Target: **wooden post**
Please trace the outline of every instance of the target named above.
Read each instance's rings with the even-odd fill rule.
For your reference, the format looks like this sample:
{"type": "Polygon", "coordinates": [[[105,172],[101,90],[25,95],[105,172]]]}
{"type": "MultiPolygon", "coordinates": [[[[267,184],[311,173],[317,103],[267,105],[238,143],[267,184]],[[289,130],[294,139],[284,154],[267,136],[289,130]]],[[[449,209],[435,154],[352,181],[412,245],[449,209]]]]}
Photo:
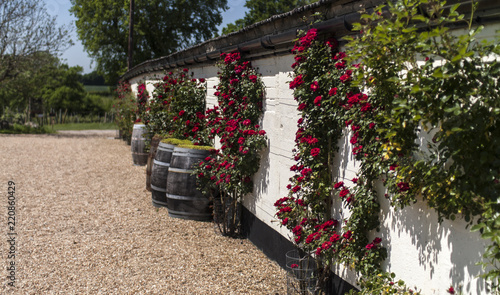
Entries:
{"type": "Polygon", "coordinates": [[[129,22],[129,29],[128,48],[128,55],[127,66],[129,71],[132,68],[133,64],[132,60],[133,56],[133,36],[134,16],[134,0],[130,0],[129,22]]]}

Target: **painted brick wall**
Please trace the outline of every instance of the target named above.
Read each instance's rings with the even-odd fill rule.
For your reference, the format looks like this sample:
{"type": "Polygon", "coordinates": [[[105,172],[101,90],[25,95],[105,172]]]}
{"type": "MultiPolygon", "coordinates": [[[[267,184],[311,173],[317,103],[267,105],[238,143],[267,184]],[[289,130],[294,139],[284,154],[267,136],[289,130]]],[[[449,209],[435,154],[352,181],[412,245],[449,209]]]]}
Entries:
{"type": "MultiPolygon", "coordinates": [[[[476,277],[481,274],[481,268],[475,264],[480,261],[485,244],[478,234],[469,232],[464,221],[445,221],[441,224],[437,223],[437,214],[422,202],[401,210],[396,211],[390,207],[389,203],[383,196],[383,186],[380,188],[381,216],[382,224],[380,232],[372,234],[383,238],[383,245],[387,247],[389,255],[384,264],[386,270],[394,272],[410,286],[416,285],[425,294],[447,294],[445,290],[452,286],[463,285],[463,294],[488,294],[484,281],[476,277]]],[[[259,219],[277,232],[287,238],[292,236],[290,232],[281,228],[275,218],[274,202],[279,198],[287,195],[288,178],[293,175],[289,169],[294,163],[292,153],[298,117],[297,104],[287,82],[291,80],[291,65],[293,61],[293,55],[285,55],[265,58],[252,61],[252,65],[258,68],[266,87],[266,91],[262,124],[268,135],[268,148],[262,152],[261,168],[254,178],[255,185],[253,194],[244,197],[244,206],[259,219]]],[[[341,151],[336,158],[336,168],[338,180],[349,180],[356,176],[358,165],[353,159],[348,142],[344,137],[339,143],[341,151]]],[[[216,66],[198,66],[189,68],[196,78],[205,78],[207,82],[207,103],[209,107],[217,103],[214,86],[218,83],[216,66]]],[[[164,74],[154,73],[147,76],[136,77],[131,82],[134,90],[140,80],[149,82],[147,89],[151,92],[153,88],[152,83],[164,74]]],[[[355,284],[355,275],[340,264],[336,269],[338,275],[348,282],[355,284]]],[[[346,210],[335,210],[335,218],[339,219],[349,214],[346,210]]],[[[495,28],[490,28],[484,32],[486,37],[490,37],[495,28]]]]}

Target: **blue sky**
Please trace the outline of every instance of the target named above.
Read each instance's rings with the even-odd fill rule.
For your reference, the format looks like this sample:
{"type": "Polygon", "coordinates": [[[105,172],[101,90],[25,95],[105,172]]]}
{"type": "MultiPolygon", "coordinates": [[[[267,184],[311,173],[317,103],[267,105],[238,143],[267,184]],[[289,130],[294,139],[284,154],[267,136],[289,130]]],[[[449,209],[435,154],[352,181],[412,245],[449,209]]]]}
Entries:
{"type": "MultiPolygon", "coordinates": [[[[84,73],[88,73],[92,71],[91,63],[91,59],[89,58],[76,34],[76,30],[74,26],[75,18],[69,12],[71,5],[70,0],[42,0],[45,2],[48,13],[53,16],[57,16],[57,21],[59,25],[71,25],[73,29],[72,31],[71,38],[75,44],[63,53],[62,57],[68,65],[73,66],[79,65],[83,67],[84,73]]],[[[223,24],[219,26],[219,33],[225,25],[238,19],[243,18],[246,10],[244,6],[246,0],[228,0],[229,9],[223,13],[223,24]]]]}

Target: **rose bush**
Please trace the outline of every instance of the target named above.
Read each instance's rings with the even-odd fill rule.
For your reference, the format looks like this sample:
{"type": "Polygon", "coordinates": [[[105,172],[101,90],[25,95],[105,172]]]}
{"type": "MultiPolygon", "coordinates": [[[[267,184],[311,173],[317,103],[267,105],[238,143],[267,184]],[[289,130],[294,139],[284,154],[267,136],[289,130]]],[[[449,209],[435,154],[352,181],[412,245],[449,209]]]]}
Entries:
{"type": "Polygon", "coordinates": [[[218,75],[219,81],[215,94],[218,100],[218,105],[206,111],[208,136],[212,140],[219,139],[220,149],[216,150],[202,162],[196,171],[199,189],[210,195],[214,198],[215,210],[215,219],[221,231],[225,235],[234,236],[239,234],[240,229],[238,211],[238,207],[244,195],[252,192],[253,188],[252,177],[259,170],[260,152],[266,145],[266,132],[260,128],[259,121],[262,114],[262,102],[264,94],[264,86],[259,76],[247,60],[242,62],[240,52],[221,54],[223,60],[218,63],[220,71],[218,75]]]}
{"type": "Polygon", "coordinates": [[[197,145],[204,145],[208,143],[208,138],[205,128],[205,106],[206,86],[205,79],[194,79],[187,68],[181,71],[175,72],[170,72],[163,77],[162,81],[158,82],[154,84],[155,88],[150,104],[145,113],[145,122],[149,135],[160,134],[181,139],[188,139],[197,145]]]}
{"type": "Polygon", "coordinates": [[[132,134],[133,126],[135,120],[136,110],[136,106],[135,99],[132,93],[130,84],[126,81],[121,81],[117,87],[116,92],[116,97],[115,102],[113,106],[113,110],[115,113],[115,121],[118,127],[121,132],[122,138],[130,143],[132,134]]]}

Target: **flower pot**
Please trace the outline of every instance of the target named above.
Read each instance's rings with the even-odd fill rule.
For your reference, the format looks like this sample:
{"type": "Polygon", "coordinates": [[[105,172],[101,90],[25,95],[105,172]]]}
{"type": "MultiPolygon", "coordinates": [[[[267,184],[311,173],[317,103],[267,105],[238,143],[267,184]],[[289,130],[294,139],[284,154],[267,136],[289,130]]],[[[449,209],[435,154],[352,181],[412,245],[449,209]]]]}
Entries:
{"type": "Polygon", "coordinates": [[[145,150],[145,139],[144,134],[146,130],[144,124],[134,124],[131,141],[131,147],[132,157],[134,165],[139,166],[146,166],[147,162],[148,153],[145,153],[144,148],[145,150]]]}
{"type": "Polygon", "coordinates": [[[196,165],[211,153],[207,150],[202,150],[187,148],[175,147],[173,151],[167,178],[166,192],[168,213],[171,217],[194,220],[206,221],[211,220],[212,214],[210,207],[210,202],[208,196],[204,196],[196,187],[196,176],[192,174],[194,165],[196,165]]]}
{"type": "Polygon", "coordinates": [[[287,288],[287,294],[298,294],[302,295],[315,294],[316,283],[317,279],[317,267],[315,259],[309,255],[303,255],[297,250],[291,250],[286,253],[287,288]]]}
{"type": "Polygon", "coordinates": [[[151,182],[152,202],[153,206],[158,207],[167,207],[166,190],[168,171],[173,152],[175,145],[159,142],[154,159],[152,164],[151,177],[151,182]]]}

